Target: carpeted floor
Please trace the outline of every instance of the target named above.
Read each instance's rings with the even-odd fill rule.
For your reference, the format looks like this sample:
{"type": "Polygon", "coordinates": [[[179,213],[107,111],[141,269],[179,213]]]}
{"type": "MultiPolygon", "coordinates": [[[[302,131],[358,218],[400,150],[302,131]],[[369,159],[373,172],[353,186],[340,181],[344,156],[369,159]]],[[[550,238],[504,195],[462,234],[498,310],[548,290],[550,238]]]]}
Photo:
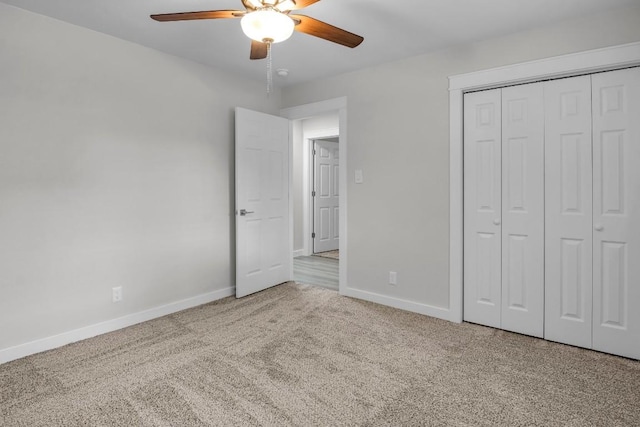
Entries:
{"type": "Polygon", "coordinates": [[[352,425],[595,426],[638,426],[640,422],[640,362],[624,359],[470,324],[456,324],[339,296],[334,291],[289,283],[240,300],[229,298],[0,366],[0,425],[5,426],[205,426],[209,425],[328,426],[352,425]]]}

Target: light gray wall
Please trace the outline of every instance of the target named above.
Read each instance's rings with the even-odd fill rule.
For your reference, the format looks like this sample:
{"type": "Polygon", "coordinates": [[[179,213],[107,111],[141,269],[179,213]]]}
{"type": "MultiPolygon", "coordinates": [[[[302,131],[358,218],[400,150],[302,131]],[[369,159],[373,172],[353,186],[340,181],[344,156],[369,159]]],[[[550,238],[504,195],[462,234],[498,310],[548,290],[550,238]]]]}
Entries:
{"type": "Polygon", "coordinates": [[[237,106],[278,114],[279,92],[267,99],[263,82],[248,81],[118,39],[0,4],[0,350],[6,348],[195,296],[234,286],[233,261],[233,109],[237,106]],[[111,303],[111,287],[124,286],[124,302],[111,303]]]}
{"type": "Polygon", "coordinates": [[[348,216],[348,283],[350,287],[404,300],[441,307],[448,307],[449,196],[448,141],[448,76],[553,56],[640,40],[640,6],[570,20],[556,25],[493,40],[464,45],[323,80],[286,88],[283,92],[283,108],[345,96],[348,103],[348,216]],[[365,183],[355,186],[353,179],[355,169],[363,169],[365,183]],[[389,270],[398,271],[398,287],[388,286],[389,270]]]}

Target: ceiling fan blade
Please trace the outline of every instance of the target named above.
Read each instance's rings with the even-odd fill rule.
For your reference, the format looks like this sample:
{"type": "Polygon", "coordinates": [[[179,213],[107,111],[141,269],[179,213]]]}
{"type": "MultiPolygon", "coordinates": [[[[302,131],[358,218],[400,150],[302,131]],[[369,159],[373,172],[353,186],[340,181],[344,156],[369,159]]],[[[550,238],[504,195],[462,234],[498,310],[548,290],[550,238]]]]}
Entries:
{"type": "Polygon", "coordinates": [[[305,8],[311,5],[320,1],[321,0],[295,0],[295,6],[290,10],[297,10],[305,8]]]}
{"type": "Polygon", "coordinates": [[[268,53],[268,48],[266,43],[259,42],[252,39],[251,44],[251,48],[250,59],[253,60],[263,59],[267,57],[268,53]]]}
{"type": "Polygon", "coordinates": [[[224,19],[239,18],[246,14],[246,11],[232,10],[216,10],[212,11],[188,12],[177,13],[157,14],[149,16],[154,20],[162,22],[188,20],[211,19],[224,19]]]}
{"type": "Polygon", "coordinates": [[[307,16],[303,15],[288,15],[297,22],[299,22],[294,28],[296,31],[308,34],[352,48],[358,46],[364,39],[363,37],[307,16]]]}

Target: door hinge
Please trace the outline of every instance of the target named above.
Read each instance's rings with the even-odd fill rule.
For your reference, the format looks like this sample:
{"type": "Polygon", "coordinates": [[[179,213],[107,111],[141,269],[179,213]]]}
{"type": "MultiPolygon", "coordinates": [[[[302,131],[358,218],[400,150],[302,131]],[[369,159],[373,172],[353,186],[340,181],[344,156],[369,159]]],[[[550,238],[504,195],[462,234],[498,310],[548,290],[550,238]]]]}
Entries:
{"type": "Polygon", "coordinates": [[[316,237],[316,233],[314,233],[316,232],[312,233],[312,238],[315,238],[316,237]]]}
{"type": "Polygon", "coordinates": [[[314,157],[316,155],[316,151],[314,148],[313,153],[314,157]]]}
{"type": "Polygon", "coordinates": [[[312,191],[312,197],[315,197],[316,195],[316,191],[312,191]]]}

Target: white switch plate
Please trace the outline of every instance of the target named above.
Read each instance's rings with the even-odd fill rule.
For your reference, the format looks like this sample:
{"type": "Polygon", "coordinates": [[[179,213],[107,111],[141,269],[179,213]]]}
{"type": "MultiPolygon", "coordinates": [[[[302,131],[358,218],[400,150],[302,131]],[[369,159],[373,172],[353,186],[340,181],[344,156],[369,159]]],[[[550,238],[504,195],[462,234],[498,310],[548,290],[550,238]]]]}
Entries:
{"type": "Polygon", "coordinates": [[[355,170],[355,182],[356,184],[360,184],[363,183],[363,171],[361,170],[355,170]]]}

